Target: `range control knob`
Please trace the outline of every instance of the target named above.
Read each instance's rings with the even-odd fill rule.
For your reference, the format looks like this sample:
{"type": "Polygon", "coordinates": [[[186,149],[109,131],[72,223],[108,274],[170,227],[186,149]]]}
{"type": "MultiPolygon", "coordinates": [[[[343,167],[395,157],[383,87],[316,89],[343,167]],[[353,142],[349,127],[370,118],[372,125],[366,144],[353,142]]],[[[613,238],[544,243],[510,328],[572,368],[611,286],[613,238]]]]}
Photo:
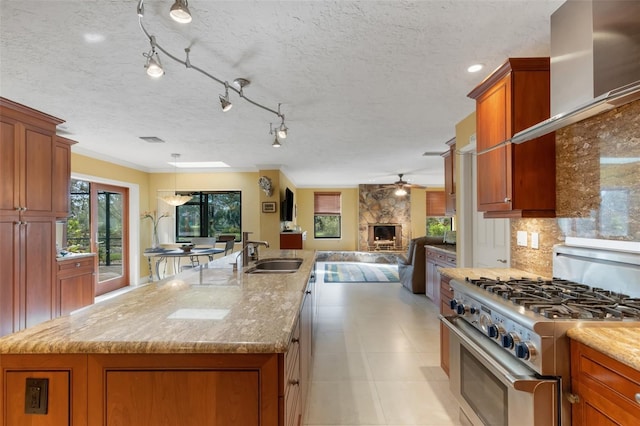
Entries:
{"type": "Polygon", "coordinates": [[[529,342],[520,342],[515,345],[515,351],[516,357],[525,360],[529,360],[535,357],[536,353],[535,347],[529,342]]]}
{"type": "Polygon", "coordinates": [[[520,339],[518,335],[516,333],[510,332],[512,333],[503,334],[502,337],[502,346],[505,348],[509,349],[513,349],[515,345],[515,344],[519,343],[520,339]]]}
{"type": "Polygon", "coordinates": [[[473,315],[480,312],[481,311],[477,308],[473,306],[471,308],[470,306],[469,312],[473,315]]]}
{"type": "Polygon", "coordinates": [[[460,303],[456,305],[456,311],[458,315],[463,315],[465,314],[470,310],[463,304],[460,303]]]}
{"type": "Polygon", "coordinates": [[[492,324],[487,327],[487,333],[490,338],[497,339],[501,336],[500,335],[504,333],[504,329],[500,325],[494,324],[492,324]]]}
{"type": "Polygon", "coordinates": [[[451,299],[449,305],[450,305],[450,309],[455,310],[456,310],[456,307],[458,303],[456,299],[451,299]]]}

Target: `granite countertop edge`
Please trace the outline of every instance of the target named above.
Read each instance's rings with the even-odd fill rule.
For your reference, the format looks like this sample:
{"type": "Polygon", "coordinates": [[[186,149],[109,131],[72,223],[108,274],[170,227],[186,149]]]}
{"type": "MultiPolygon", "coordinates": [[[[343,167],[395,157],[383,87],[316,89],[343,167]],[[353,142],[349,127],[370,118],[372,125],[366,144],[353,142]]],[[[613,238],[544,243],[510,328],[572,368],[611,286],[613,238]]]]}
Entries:
{"type": "Polygon", "coordinates": [[[304,260],[297,272],[285,274],[245,274],[246,267],[234,272],[229,264],[236,258],[237,252],[215,260],[201,267],[188,270],[160,281],[139,286],[125,293],[66,315],[0,338],[0,354],[173,354],[198,353],[202,354],[285,353],[304,298],[307,283],[314,269],[316,252],[311,250],[276,250],[260,251],[261,258],[300,258],[304,260]]]}
{"type": "Polygon", "coordinates": [[[592,327],[587,326],[568,329],[567,334],[570,338],[594,349],[636,370],[640,371],[640,345],[637,344],[640,339],[640,327],[634,326],[625,326],[619,325],[592,327]]]}
{"type": "Polygon", "coordinates": [[[439,270],[442,275],[457,281],[465,281],[466,278],[478,278],[483,277],[493,279],[500,278],[504,280],[511,278],[535,278],[550,279],[550,277],[542,277],[538,274],[533,273],[514,268],[445,268],[439,267],[439,270]]]}
{"type": "Polygon", "coordinates": [[[436,250],[442,252],[446,254],[456,254],[456,245],[454,244],[446,244],[442,243],[444,244],[426,244],[425,247],[428,248],[436,250]]]}

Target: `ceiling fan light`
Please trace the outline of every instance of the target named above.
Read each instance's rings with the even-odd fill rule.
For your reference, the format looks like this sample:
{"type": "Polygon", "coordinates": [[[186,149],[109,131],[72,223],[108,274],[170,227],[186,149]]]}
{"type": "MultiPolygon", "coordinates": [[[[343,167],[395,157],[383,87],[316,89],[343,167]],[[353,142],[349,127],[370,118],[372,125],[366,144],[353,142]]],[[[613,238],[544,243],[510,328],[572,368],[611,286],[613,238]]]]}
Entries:
{"type": "Polygon", "coordinates": [[[396,189],[395,194],[397,196],[403,196],[407,195],[407,192],[405,188],[404,187],[400,187],[396,189]]]}
{"type": "Polygon", "coordinates": [[[174,4],[170,7],[170,15],[173,20],[180,23],[189,23],[192,21],[192,17],[188,8],[188,0],[176,0],[174,4]]]}

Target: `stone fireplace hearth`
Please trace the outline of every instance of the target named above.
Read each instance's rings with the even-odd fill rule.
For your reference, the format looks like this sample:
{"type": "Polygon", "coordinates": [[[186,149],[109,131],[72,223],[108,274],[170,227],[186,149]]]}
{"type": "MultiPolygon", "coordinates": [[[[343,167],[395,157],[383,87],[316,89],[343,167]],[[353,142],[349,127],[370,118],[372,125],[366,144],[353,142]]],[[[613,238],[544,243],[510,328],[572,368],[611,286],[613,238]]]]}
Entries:
{"type": "Polygon", "coordinates": [[[410,194],[401,197],[394,194],[396,189],[381,185],[359,185],[359,239],[358,250],[363,251],[402,251],[407,247],[410,236],[411,221],[410,216],[411,205],[410,194]]]}

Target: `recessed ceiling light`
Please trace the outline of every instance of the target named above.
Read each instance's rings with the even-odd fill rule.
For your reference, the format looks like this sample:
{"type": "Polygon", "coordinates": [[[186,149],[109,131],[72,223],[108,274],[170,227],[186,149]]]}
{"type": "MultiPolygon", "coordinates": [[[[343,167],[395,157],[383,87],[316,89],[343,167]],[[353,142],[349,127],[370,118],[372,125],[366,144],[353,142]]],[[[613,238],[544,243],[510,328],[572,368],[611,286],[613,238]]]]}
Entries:
{"type": "Polygon", "coordinates": [[[89,43],[99,43],[104,41],[106,37],[102,34],[96,33],[86,33],[83,35],[86,42],[89,43]]]}
{"type": "MultiPolygon", "coordinates": [[[[206,162],[179,162],[175,163],[176,168],[223,168],[230,167],[229,165],[223,162],[219,161],[210,161],[206,162]]],[[[169,164],[174,165],[173,161],[169,164]]]]}
{"type": "Polygon", "coordinates": [[[467,69],[468,72],[473,73],[480,71],[483,67],[483,65],[481,64],[476,64],[469,66],[467,69]]]}

